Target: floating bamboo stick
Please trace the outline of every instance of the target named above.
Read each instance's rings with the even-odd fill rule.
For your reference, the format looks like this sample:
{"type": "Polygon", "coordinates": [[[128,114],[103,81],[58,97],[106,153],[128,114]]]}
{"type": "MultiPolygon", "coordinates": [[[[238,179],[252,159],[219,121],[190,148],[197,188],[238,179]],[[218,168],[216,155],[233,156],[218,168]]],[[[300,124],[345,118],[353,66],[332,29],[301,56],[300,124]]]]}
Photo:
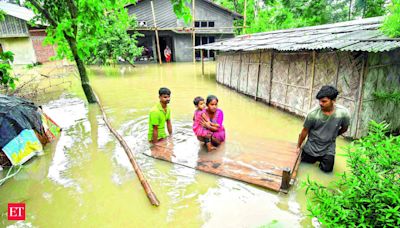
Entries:
{"type": "Polygon", "coordinates": [[[114,135],[120,143],[121,145],[124,149],[131,163],[133,168],[137,175],[146,193],[148,198],[150,201],[152,205],[158,206],[161,204],[160,203],[155,194],[152,190],[150,185],[147,181],[143,173],[137,163],[130,148],[129,147],[126,142],[119,134],[111,125],[106,115],[100,100],[96,94],[95,95],[96,99],[102,113],[103,119],[109,129],[114,135]]]}

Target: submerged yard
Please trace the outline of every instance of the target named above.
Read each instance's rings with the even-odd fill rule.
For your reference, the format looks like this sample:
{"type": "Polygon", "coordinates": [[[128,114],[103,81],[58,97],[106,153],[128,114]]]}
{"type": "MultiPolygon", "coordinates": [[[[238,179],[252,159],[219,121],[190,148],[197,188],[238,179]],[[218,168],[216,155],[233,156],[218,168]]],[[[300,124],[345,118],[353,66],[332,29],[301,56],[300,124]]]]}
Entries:
{"type": "MultiPolygon", "coordinates": [[[[135,153],[138,162],[161,203],[159,208],[150,205],[124,151],[104,124],[97,105],[87,105],[78,80],[74,77],[72,86],[61,95],[52,93],[42,101],[44,109],[64,130],[58,142],[46,146],[44,155],[31,160],[19,174],[0,187],[0,213],[2,226],[11,225],[37,227],[69,227],[78,225],[84,227],[104,226],[111,227],[121,226],[136,227],[213,227],[217,226],[242,227],[255,227],[265,225],[292,227],[311,226],[311,220],[307,216],[305,195],[300,183],[309,176],[324,183],[328,183],[335,178],[336,173],[342,172],[346,169],[345,158],[337,155],[333,174],[323,174],[316,165],[301,164],[298,173],[298,181],[287,194],[277,193],[240,182],[207,174],[188,168],[153,159],[140,154],[149,148],[147,141],[148,113],[151,107],[158,102],[158,89],[164,85],[172,90],[171,101],[172,119],[175,141],[180,142],[194,139],[191,127],[194,108],[192,102],[195,96],[217,95],[219,102],[219,106],[225,113],[224,123],[227,133],[226,147],[239,153],[248,149],[261,154],[266,141],[271,139],[295,142],[302,127],[302,119],[265,105],[216,83],[215,78],[215,63],[206,63],[205,76],[201,76],[201,65],[185,64],[139,65],[135,68],[128,66],[106,67],[91,67],[89,71],[91,82],[102,102],[112,125],[124,138],[135,153]],[[22,222],[7,221],[7,202],[26,202],[26,220],[22,222]]],[[[339,138],[337,145],[337,154],[343,153],[342,147],[348,143],[339,138]]]]}

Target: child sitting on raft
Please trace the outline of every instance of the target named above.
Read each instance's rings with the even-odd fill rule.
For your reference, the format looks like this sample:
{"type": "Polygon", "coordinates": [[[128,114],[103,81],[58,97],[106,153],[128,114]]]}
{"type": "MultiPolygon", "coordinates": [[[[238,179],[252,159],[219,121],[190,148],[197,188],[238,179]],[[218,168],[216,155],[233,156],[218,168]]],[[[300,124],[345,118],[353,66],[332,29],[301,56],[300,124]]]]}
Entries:
{"type": "Polygon", "coordinates": [[[204,98],[203,98],[199,96],[195,98],[194,98],[193,102],[196,108],[193,118],[193,131],[199,140],[205,142],[206,145],[209,152],[216,149],[212,144],[211,139],[213,132],[207,129],[202,126],[202,121],[207,120],[205,121],[210,122],[211,125],[217,125],[219,126],[215,126],[218,127],[220,126],[215,123],[211,123],[209,119],[205,113],[206,107],[205,103],[204,98]]]}

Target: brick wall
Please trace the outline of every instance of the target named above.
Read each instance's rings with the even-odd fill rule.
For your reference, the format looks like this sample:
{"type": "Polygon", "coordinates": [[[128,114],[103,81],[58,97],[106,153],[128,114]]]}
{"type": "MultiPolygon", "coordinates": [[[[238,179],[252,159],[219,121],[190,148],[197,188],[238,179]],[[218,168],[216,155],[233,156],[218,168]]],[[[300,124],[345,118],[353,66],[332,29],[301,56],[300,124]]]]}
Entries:
{"type": "Polygon", "coordinates": [[[29,30],[34,50],[36,55],[37,61],[41,63],[48,62],[50,57],[54,56],[56,54],[55,51],[54,46],[50,45],[43,46],[43,42],[44,38],[45,40],[46,34],[44,30],[29,30]]]}

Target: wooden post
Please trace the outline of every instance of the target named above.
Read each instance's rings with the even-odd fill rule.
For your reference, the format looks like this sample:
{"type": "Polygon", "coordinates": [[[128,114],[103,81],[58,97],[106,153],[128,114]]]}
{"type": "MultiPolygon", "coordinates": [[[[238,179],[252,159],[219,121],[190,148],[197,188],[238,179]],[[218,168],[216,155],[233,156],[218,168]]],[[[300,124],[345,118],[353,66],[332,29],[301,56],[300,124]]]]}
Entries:
{"type": "Polygon", "coordinates": [[[271,104],[272,94],[272,89],[273,73],[273,62],[275,54],[274,55],[274,50],[271,50],[270,63],[270,75],[269,90],[269,99],[268,103],[271,104]]]}
{"type": "Polygon", "coordinates": [[[238,72],[239,76],[238,74],[236,85],[237,83],[236,91],[239,91],[240,83],[240,79],[242,67],[242,52],[240,52],[240,57],[239,55],[240,59],[239,62],[240,66],[239,64],[239,70],[238,72]]]}
{"type": "Polygon", "coordinates": [[[291,172],[290,168],[287,167],[282,170],[282,176],[281,189],[284,190],[288,190],[290,186],[290,182],[291,176],[290,172],[291,172]]]}
{"type": "Polygon", "coordinates": [[[202,69],[202,74],[204,77],[204,56],[203,49],[200,50],[201,55],[202,69]]]}
{"type": "Polygon", "coordinates": [[[316,52],[314,49],[313,54],[312,71],[311,85],[310,86],[309,101],[308,110],[312,109],[311,108],[312,102],[312,94],[314,85],[315,71],[316,54],[316,52]]]}
{"type": "Polygon", "coordinates": [[[363,61],[362,70],[360,77],[359,90],[358,99],[357,116],[356,128],[355,137],[358,138],[359,136],[359,130],[361,122],[360,119],[361,117],[363,98],[364,78],[365,78],[368,71],[368,55],[366,52],[363,57],[363,61]]]}
{"type": "Polygon", "coordinates": [[[243,24],[243,34],[247,33],[246,32],[246,15],[247,11],[246,13],[247,9],[247,0],[245,0],[244,3],[244,14],[243,19],[244,17],[243,24]]]}
{"type": "Polygon", "coordinates": [[[195,0],[192,0],[192,45],[193,59],[193,63],[195,63],[196,59],[196,55],[194,47],[195,47],[195,0]]]}
{"type": "Polygon", "coordinates": [[[108,120],[103,107],[100,100],[96,94],[95,95],[96,99],[100,109],[102,113],[103,119],[109,129],[117,139],[123,148],[127,155],[130,161],[132,166],[138,177],[146,193],[148,198],[152,204],[159,207],[160,203],[155,194],[152,190],[150,185],[147,181],[144,175],[136,161],[131,150],[126,142],[112,126],[108,120]]]}
{"type": "Polygon", "coordinates": [[[289,83],[290,72],[290,68],[291,64],[290,57],[289,58],[287,73],[287,78],[286,85],[285,98],[283,102],[285,107],[283,108],[287,109],[285,108],[289,109],[291,107],[288,104],[287,99],[289,98],[287,98],[290,82],[289,83]]]}
{"type": "Polygon", "coordinates": [[[254,97],[257,102],[257,97],[259,86],[259,80],[260,76],[261,64],[262,64],[261,59],[262,55],[262,51],[260,50],[259,58],[259,62],[258,73],[256,84],[256,90],[255,97],[254,97]]]}
{"type": "Polygon", "coordinates": [[[159,61],[160,66],[162,63],[162,59],[161,55],[159,39],[157,27],[156,21],[155,12],[153,4],[153,1],[150,1],[151,5],[152,12],[154,25],[155,29],[156,38],[157,50],[159,61]]]}

